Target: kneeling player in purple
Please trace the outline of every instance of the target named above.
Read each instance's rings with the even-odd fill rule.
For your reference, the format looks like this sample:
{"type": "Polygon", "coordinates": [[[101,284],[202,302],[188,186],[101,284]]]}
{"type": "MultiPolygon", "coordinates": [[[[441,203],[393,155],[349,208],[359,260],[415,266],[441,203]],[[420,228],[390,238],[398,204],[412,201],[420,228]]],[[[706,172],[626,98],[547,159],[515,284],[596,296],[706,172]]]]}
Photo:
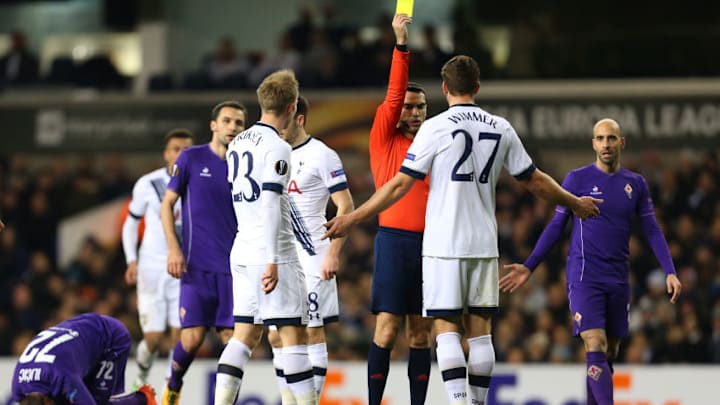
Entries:
{"type": "Polygon", "coordinates": [[[502,291],[513,292],[527,280],[531,273],[561,238],[567,221],[572,217],[573,223],[567,261],[567,288],[575,335],[583,338],[587,363],[587,404],[611,405],[613,400],[612,362],[617,355],[621,338],[628,335],[628,317],[630,298],[629,270],[629,240],[634,217],[639,216],[645,234],[655,255],[666,274],[666,286],[671,302],[675,303],[683,287],[677,277],[667,243],[657,223],[647,183],[643,177],[620,166],[620,156],[625,143],[619,124],[611,119],[603,119],[596,123],[593,130],[592,144],[597,156],[595,163],[572,171],[565,178],[563,187],[577,196],[590,196],[604,200],[599,217],[582,220],[563,207],[557,207],[554,218],[546,227],[532,252],[524,264],[511,264],[504,267],[510,271],[498,281],[502,291]]]}
{"type": "Polygon", "coordinates": [[[22,405],[73,404],[82,404],[155,405],[154,393],[150,385],[145,385],[135,392],[124,394],[124,380],[126,364],[131,347],[131,338],[127,329],[120,321],[107,316],[90,313],[77,316],[41,332],[29,343],[19,358],[12,378],[12,400],[22,405]]]}

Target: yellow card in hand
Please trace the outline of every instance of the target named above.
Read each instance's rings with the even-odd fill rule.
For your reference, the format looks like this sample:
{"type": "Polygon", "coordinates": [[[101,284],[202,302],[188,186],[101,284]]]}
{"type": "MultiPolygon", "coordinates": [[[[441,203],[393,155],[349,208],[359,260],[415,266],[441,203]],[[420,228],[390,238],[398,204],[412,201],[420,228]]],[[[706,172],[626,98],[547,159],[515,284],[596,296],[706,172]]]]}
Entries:
{"type": "Polygon", "coordinates": [[[413,10],[414,0],[397,0],[396,9],[396,14],[407,14],[411,18],[413,14],[413,10]]]}

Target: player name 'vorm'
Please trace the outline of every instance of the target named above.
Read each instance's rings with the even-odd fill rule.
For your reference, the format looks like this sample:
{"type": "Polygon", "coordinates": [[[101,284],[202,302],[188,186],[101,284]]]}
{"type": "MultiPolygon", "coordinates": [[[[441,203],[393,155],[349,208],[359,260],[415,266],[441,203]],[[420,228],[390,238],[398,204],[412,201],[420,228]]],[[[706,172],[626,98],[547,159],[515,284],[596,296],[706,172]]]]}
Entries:
{"type": "Polygon", "coordinates": [[[447,118],[454,123],[457,124],[461,121],[465,121],[470,120],[475,121],[482,122],[486,124],[495,128],[497,123],[493,116],[477,112],[476,110],[471,112],[461,112],[448,116],[447,118]]]}
{"type": "Polygon", "coordinates": [[[262,134],[254,131],[247,130],[247,131],[242,132],[235,137],[238,139],[243,140],[247,140],[254,143],[256,145],[257,145],[261,142],[263,138],[262,134]]]}

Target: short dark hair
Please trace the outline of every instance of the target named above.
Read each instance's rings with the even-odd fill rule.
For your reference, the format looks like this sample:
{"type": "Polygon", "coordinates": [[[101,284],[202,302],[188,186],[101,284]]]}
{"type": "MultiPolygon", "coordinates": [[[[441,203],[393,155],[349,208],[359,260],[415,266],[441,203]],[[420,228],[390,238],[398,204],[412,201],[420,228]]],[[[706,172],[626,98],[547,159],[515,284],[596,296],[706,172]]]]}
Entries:
{"type": "Polygon", "coordinates": [[[234,100],[227,100],[229,101],[224,101],[214,106],[211,112],[211,120],[216,121],[218,117],[221,110],[226,107],[231,107],[243,111],[245,120],[249,119],[248,118],[248,113],[246,108],[243,104],[238,101],[234,100]]]}
{"type": "Polygon", "coordinates": [[[166,133],[164,138],[165,142],[165,145],[167,145],[171,139],[189,139],[194,142],[194,136],[190,130],[183,128],[175,128],[166,133]]]}
{"type": "Polygon", "coordinates": [[[426,95],[426,91],[425,90],[419,83],[411,81],[409,81],[407,87],[406,91],[410,92],[419,93],[426,95]]]}
{"type": "Polygon", "coordinates": [[[308,112],[309,104],[308,100],[303,96],[299,95],[301,96],[298,96],[297,106],[297,110],[295,114],[295,118],[301,115],[305,116],[305,123],[307,123],[308,112]]]}
{"type": "Polygon", "coordinates": [[[465,55],[456,55],[443,65],[441,72],[442,79],[446,84],[449,92],[453,95],[473,95],[479,80],[480,73],[478,64],[472,57],[465,55]]]}
{"type": "Polygon", "coordinates": [[[45,405],[48,398],[46,395],[37,393],[33,393],[26,396],[21,400],[19,404],[22,405],[45,405]]]}

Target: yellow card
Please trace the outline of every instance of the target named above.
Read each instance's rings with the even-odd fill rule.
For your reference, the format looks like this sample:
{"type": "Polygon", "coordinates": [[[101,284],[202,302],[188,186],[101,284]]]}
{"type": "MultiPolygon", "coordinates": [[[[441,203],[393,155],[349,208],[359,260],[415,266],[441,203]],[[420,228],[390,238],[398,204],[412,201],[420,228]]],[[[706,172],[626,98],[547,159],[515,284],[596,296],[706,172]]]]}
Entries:
{"type": "Polygon", "coordinates": [[[396,10],[396,14],[407,14],[411,18],[413,14],[413,10],[414,0],[397,0],[396,10]]]}

